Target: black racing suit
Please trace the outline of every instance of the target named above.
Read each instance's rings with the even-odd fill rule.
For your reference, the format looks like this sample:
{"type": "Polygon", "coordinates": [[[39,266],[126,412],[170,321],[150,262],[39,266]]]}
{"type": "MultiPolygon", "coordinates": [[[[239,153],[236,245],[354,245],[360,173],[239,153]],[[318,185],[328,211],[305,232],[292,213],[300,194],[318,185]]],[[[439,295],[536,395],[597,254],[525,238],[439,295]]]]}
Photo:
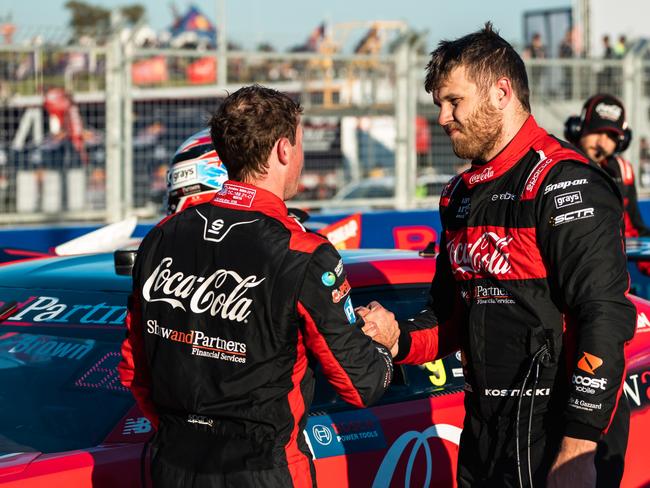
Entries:
{"type": "Polygon", "coordinates": [[[506,148],[490,162],[473,165],[468,171],[452,180],[442,193],[440,207],[443,233],[428,307],[412,320],[402,323],[397,362],[420,364],[461,348],[466,383],[465,400],[466,414],[459,454],[458,480],[460,486],[519,486],[519,472],[524,486],[529,486],[528,445],[530,441],[530,476],[537,486],[542,486],[563,436],[598,441],[608,428],[621,395],[625,368],[624,345],[632,338],[635,327],[635,307],[626,297],[629,284],[622,238],[623,219],[620,198],[612,182],[601,169],[539,128],[531,116],[506,148]]]}
{"type": "Polygon", "coordinates": [[[193,206],[164,220],[148,233],[139,249],[133,273],[133,294],[129,301],[128,334],[122,348],[121,379],[131,389],[143,411],[158,428],[152,443],[152,476],[155,486],[236,487],[315,487],[314,465],[303,432],[314,391],[313,357],[319,361],[325,375],[344,400],[362,408],[378,399],[391,382],[392,362],[388,351],[362,334],[350,298],[350,287],[338,252],[325,238],[305,230],[288,212],[282,200],[261,188],[228,181],[211,202],[193,206]]]}
{"type": "Polygon", "coordinates": [[[625,233],[626,237],[643,237],[650,236],[650,231],[644,222],[638,204],[638,199],[633,168],[630,162],[619,156],[610,156],[600,165],[610,176],[616,183],[622,196],[624,205],[625,217],[625,233]]]}

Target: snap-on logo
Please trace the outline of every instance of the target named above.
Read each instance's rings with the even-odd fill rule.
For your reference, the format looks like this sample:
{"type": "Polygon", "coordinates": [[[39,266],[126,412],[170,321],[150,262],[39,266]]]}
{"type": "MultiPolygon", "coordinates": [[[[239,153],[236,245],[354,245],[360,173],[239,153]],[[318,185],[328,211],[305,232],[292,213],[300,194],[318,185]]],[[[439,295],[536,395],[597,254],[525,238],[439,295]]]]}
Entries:
{"type": "Polygon", "coordinates": [[[595,374],[595,370],[599,368],[603,364],[603,360],[596,356],[586,352],[583,352],[583,356],[579,361],[577,365],[579,369],[593,375],[595,374]]]}
{"type": "Polygon", "coordinates": [[[494,172],[492,167],[485,167],[480,173],[473,175],[469,178],[469,183],[472,185],[488,180],[494,176],[494,172]]]}
{"type": "Polygon", "coordinates": [[[572,191],[574,192],[565,193],[554,197],[555,205],[557,209],[580,203],[582,203],[582,197],[580,191],[572,191]]]}
{"type": "Polygon", "coordinates": [[[547,185],[544,190],[545,195],[553,191],[558,190],[563,190],[571,186],[576,186],[583,185],[588,183],[588,179],[576,179],[574,180],[569,180],[547,185]]]}

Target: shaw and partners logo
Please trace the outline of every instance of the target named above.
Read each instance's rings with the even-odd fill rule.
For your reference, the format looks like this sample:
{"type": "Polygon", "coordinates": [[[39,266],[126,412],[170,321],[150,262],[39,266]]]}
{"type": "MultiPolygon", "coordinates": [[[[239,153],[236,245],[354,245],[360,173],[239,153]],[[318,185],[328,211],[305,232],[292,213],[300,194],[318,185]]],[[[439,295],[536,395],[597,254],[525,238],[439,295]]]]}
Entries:
{"type": "Polygon", "coordinates": [[[454,272],[467,273],[476,273],[485,272],[492,275],[503,275],[508,273],[511,269],[511,265],[509,260],[510,254],[506,252],[506,249],[513,239],[513,237],[501,237],[494,232],[485,232],[474,242],[463,242],[461,238],[453,239],[447,243],[447,249],[454,272]]]}
{"type": "Polygon", "coordinates": [[[180,331],[159,325],[157,320],[147,320],[147,333],[158,336],[163,339],[178,343],[187,344],[192,346],[192,355],[206,357],[240,363],[245,363],[247,347],[246,343],[225,339],[218,336],[210,336],[201,331],[191,329],[186,332],[180,331]]]}
{"type": "Polygon", "coordinates": [[[173,258],[166,256],[147,279],[144,284],[142,294],[144,299],[148,302],[164,302],[170,304],[174,309],[179,308],[187,312],[185,302],[189,297],[189,311],[198,314],[208,313],[212,316],[241,323],[245,322],[250,313],[251,299],[244,297],[249,289],[257,287],[265,278],[258,279],[255,275],[241,277],[237,272],[219,268],[207,277],[191,275],[186,275],[180,271],[172,272],[173,258]],[[235,286],[229,292],[224,290],[229,282],[234,282],[235,286]]]}
{"type": "Polygon", "coordinates": [[[407,463],[405,469],[405,486],[411,486],[410,482],[416,459],[422,459],[418,454],[421,448],[424,452],[426,461],[426,474],[423,486],[430,486],[434,467],[438,459],[434,459],[428,439],[441,439],[452,443],[458,446],[462,429],[456,426],[448,424],[438,424],[429,427],[422,432],[414,431],[408,431],[397,438],[385,455],[373,481],[372,488],[387,488],[391,486],[396,469],[410,446],[407,463]]]}

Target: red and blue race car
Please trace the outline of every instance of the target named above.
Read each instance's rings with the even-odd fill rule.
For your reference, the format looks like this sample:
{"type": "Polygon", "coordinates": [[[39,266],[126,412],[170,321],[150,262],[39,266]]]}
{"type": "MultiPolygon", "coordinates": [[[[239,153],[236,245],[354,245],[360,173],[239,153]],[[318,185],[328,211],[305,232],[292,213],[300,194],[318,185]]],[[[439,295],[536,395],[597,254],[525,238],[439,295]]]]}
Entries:
{"type": "MultiPolygon", "coordinates": [[[[0,483],[9,487],[73,486],[118,487],[147,486],[148,456],[147,443],[153,427],[139,412],[129,391],[120,384],[116,368],[120,358],[119,348],[124,336],[125,301],[131,286],[131,277],[116,274],[112,253],[62,257],[36,257],[0,267],[0,307],[7,310],[0,323],[0,483]],[[10,312],[9,302],[17,302],[18,307],[10,312]]],[[[319,487],[377,487],[454,486],[456,459],[463,417],[462,369],[457,354],[419,366],[397,366],[393,383],[377,406],[358,410],[344,403],[320,376],[316,392],[305,433],[315,459],[319,487]]],[[[342,252],[356,305],[378,300],[402,319],[415,314],[426,300],[436,260],[408,251],[361,251],[342,252]]],[[[650,434],[650,302],[632,296],[638,311],[637,334],[628,348],[628,371],[624,390],[633,409],[623,486],[634,487],[650,485],[645,441],[650,434]]]]}

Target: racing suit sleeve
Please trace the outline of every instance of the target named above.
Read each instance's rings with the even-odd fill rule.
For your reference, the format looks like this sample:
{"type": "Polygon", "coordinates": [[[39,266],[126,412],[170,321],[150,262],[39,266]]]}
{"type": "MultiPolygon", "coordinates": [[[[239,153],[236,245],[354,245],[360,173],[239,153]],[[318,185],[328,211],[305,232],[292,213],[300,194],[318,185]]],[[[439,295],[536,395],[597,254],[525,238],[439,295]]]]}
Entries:
{"type": "Polygon", "coordinates": [[[629,284],[623,240],[622,208],[618,195],[606,175],[585,164],[565,161],[556,165],[545,180],[545,190],[539,192],[536,201],[538,243],[546,264],[551,284],[558,292],[556,298],[565,316],[564,351],[570,381],[566,416],[565,435],[576,438],[597,441],[609,426],[622,391],[625,372],[624,346],[633,337],[636,317],[635,307],[627,298],[629,284]]]}
{"type": "Polygon", "coordinates": [[[400,321],[399,351],[394,359],[395,363],[412,364],[422,364],[446,356],[459,349],[460,343],[458,334],[459,326],[459,317],[462,307],[446,249],[446,242],[443,231],[440,247],[440,251],[436,259],[436,271],[431,285],[429,299],[426,307],[414,317],[406,321],[400,321]]]}
{"type": "Polygon", "coordinates": [[[332,245],[328,243],[320,246],[313,253],[298,294],[297,311],[303,322],[302,330],[306,347],[321,364],[325,376],[343,400],[357,407],[365,407],[379,399],[392,380],[393,367],[390,352],[383,346],[373,341],[361,331],[360,326],[364,323],[356,316],[350,295],[351,289],[339,255],[332,245]]]}
{"type": "Polygon", "coordinates": [[[144,345],[144,335],[142,320],[139,281],[138,262],[137,257],[133,273],[133,292],[128,298],[125,324],[127,329],[126,337],[121,346],[122,359],[118,366],[118,370],[122,384],[130,389],[141,411],[150,421],[154,427],[158,427],[158,415],[150,394],[151,376],[144,345]]]}

